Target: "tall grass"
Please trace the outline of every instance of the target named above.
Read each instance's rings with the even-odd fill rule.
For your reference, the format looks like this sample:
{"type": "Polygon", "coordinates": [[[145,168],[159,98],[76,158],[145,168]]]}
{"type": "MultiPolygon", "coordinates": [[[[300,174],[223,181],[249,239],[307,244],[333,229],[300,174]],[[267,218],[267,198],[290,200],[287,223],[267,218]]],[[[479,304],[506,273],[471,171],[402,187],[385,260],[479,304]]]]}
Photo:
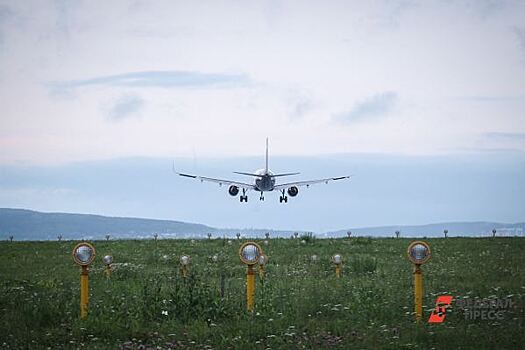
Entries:
{"type": "Polygon", "coordinates": [[[0,346],[7,349],[38,348],[66,349],[163,348],[230,349],[363,348],[421,349],[438,348],[518,348],[524,342],[525,240],[520,238],[473,239],[429,239],[434,254],[429,263],[423,266],[425,319],[433,307],[437,295],[448,294],[458,297],[470,296],[512,298],[516,307],[505,312],[505,319],[497,321],[466,320],[459,310],[451,309],[444,324],[415,326],[413,313],[412,268],[405,255],[409,240],[359,238],[328,240],[300,237],[309,244],[287,239],[271,239],[263,248],[270,258],[265,279],[257,277],[254,314],[247,314],[245,296],[246,267],[241,265],[237,253],[241,240],[230,245],[222,239],[195,241],[96,241],[97,257],[90,269],[90,301],[88,319],[79,320],[79,268],[72,262],[71,251],[76,242],[0,242],[0,346]],[[110,279],[104,276],[101,256],[112,253],[115,259],[114,272],[110,279]],[[330,258],[336,251],[344,256],[342,277],[337,279],[330,258]],[[177,260],[183,254],[192,255],[188,278],[182,278],[177,260]],[[314,254],[320,258],[313,263],[309,257],[314,254]],[[210,258],[214,255],[220,257],[216,263],[210,258]]]}

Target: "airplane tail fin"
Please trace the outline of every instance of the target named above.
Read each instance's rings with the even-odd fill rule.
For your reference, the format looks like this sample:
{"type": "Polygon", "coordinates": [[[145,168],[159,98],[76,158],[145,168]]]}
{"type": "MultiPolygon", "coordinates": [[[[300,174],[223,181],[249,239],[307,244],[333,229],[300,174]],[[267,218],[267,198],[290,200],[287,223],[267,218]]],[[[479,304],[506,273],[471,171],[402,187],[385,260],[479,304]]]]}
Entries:
{"type": "Polygon", "coordinates": [[[269,168],[268,163],[268,136],[266,139],[266,153],[265,170],[267,174],[269,168]]]}

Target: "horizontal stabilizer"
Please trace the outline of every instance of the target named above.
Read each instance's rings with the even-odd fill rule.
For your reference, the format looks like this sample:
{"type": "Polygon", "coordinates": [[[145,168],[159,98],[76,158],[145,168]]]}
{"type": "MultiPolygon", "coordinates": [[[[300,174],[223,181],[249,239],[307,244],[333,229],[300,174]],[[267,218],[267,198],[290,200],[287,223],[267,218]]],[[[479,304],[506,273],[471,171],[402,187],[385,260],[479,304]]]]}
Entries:
{"type": "Polygon", "coordinates": [[[287,173],[279,174],[271,175],[271,177],[278,177],[289,176],[301,174],[298,172],[294,172],[296,173],[287,173]]]}
{"type": "Polygon", "coordinates": [[[261,177],[262,175],[255,174],[251,173],[239,172],[233,172],[233,173],[242,175],[251,176],[257,177],[261,177]]]}
{"type": "MultiPolygon", "coordinates": [[[[274,174],[269,174],[270,177],[279,177],[297,175],[301,173],[297,172],[294,172],[296,173],[292,173],[274,174]]],[[[258,174],[249,173],[243,172],[233,172],[233,173],[242,175],[258,177],[262,177],[264,175],[258,174]]]]}

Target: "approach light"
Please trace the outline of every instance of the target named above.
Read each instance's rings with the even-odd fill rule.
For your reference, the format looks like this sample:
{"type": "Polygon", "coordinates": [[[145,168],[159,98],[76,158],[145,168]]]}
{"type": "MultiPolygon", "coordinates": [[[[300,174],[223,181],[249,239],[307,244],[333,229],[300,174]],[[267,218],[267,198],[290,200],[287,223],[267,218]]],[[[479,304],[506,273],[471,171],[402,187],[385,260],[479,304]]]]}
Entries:
{"type": "Polygon", "coordinates": [[[112,268],[111,270],[111,265],[113,262],[113,257],[110,255],[105,255],[103,258],[104,264],[106,265],[105,272],[106,276],[109,277],[111,276],[112,268]]]}
{"type": "Polygon", "coordinates": [[[257,244],[253,242],[245,242],[240,248],[239,253],[240,259],[244,264],[249,265],[253,265],[257,263],[260,255],[262,254],[262,250],[260,246],[257,244]]]}
{"type": "Polygon", "coordinates": [[[187,255],[182,255],[180,258],[180,262],[181,268],[180,266],[181,273],[184,278],[187,277],[188,265],[189,265],[191,261],[191,257],[187,255]]]}
{"type": "Polygon", "coordinates": [[[313,262],[317,262],[318,260],[318,256],[314,254],[314,255],[311,256],[310,260],[313,262]]]}
{"type": "Polygon", "coordinates": [[[249,312],[253,311],[254,305],[255,279],[253,268],[254,265],[258,263],[261,255],[263,255],[263,252],[261,248],[257,243],[253,242],[247,242],[242,244],[239,250],[239,257],[242,263],[244,263],[247,267],[247,271],[246,275],[247,281],[246,285],[247,309],[249,312]]]}
{"type": "Polygon", "coordinates": [[[268,257],[264,254],[260,254],[258,260],[258,264],[263,266],[267,264],[268,262],[268,257]]]}
{"type": "Polygon", "coordinates": [[[338,278],[340,277],[341,273],[342,258],[341,254],[334,254],[331,259],[335,266],[335,271],[337,279],[338,278]]]}
{"type": "Polygon", "coordinates": [[[268,262],[268,256],[264,255],[266,254],[261,254],[258,259],[259,271],[259,276],[262,280],[265,276],[265,266],[268,262]]]}
{"type": "Polygon", "coordinates": [[[212,261],[216,263],[217,261],[218,263],[219,258],[217,254],[214,254],[212,257],[212,261]]]}
{"type": "Polygon", "coordinates": [[[332,257],[332,262],[337,265],[340,265],[342,262],[342,256],[339,254],[334,254],[332,257]]]}
{"type": "Polygon", "coordinates": [[[80,286],[80,315],[82,319],[87,318],[89,295],[89,287],[88,268],[89,264],[91,264],[95,257],[96,253],[94,246],[86,242],[82,242],[75,246],[72,253],[74,262],[81,267],[80,286]]]}
{"type": "Polygon", "coordinates": [[[408,248],[408,257],[411,262],[418,265],[424,264],[431,257],[431,253],[429,245],[425,242],[421,241],[417,241],[411,243],[408,248]]]}
{"type": "Polygon", "coordinates": [[[414,265],[414,296],[415,312],[416,322],[420,323],[421,321],[423,310],[422,311],[423,297],[423,283],[421,265],[428,261],[431,256],[431,251],[429,246],[426,242],[420,241],[415,241],[408,246],[407,253],[409,259],[414,265]]]}
{"type": "Polygon", "coordinates": [[[185,255],[184,255],[180,257],[180,264],[184,266],[188,265],[190,262],[191,258],[189,256],[185,255]]]}
{"type": "Polygon", "coordinates": [[[73,258],[75,262],[76,263],[81,266],[88,266],[94,260],[95,256],[95,249],[91,244],[84,242],[83,243],[79,243],[73,250],[73,258]]]}

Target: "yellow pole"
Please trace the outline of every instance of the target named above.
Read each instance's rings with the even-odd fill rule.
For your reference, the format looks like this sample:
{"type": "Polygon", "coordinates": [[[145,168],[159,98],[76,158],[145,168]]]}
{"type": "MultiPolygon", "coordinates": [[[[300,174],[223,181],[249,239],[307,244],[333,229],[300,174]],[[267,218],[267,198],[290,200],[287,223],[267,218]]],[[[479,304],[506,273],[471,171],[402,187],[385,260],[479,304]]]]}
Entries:
{"type": "Polygon", "coordinates": [[[247,272],[247,311],[252,312],[254,308],[254,301],[255,281],[255,277],[252,265],[248,265],[247,272]]]}
{"type": "Polygon", "coordinates": [[[87,317],[88,307],[89,290],[88,283],[88,270],[87,266],[82,266],[82,269],[80,283],[80,310],[81,318],[84,319],[87,317]]]}
{"type": "Polygon", "coordinates": [[[265,269],[263,265],[259,265],[259,275],[260,279],[263,279],[265,276],[265,269]]]}
{"type": "Polygon", "coordinates": [[[341,264],[336,264],[335,273],[336,271],[336,277],[339,278],[341,274],[341,264]]]}
{"type": "Polygon", "coordinates": [[[421,268],[419,264],[415,264],[414,273],[414,291],[415,295],[414,296],[415,308],[416,322],[419,323],[421,322],[422,314],[422,308],[423,290],[422,273],[421,268]]]}
{"type": "Polygon", "coordinates": [[[112,270],[110,265],[106,265],[105,273],[108,278],[111,276],[112,270]]]}
{"type": "Polygon", "coordinates": [[[187,267],[186,265],[182,265],[181,269],[182,275],[185,279],[187,276],[187,267]]]}

